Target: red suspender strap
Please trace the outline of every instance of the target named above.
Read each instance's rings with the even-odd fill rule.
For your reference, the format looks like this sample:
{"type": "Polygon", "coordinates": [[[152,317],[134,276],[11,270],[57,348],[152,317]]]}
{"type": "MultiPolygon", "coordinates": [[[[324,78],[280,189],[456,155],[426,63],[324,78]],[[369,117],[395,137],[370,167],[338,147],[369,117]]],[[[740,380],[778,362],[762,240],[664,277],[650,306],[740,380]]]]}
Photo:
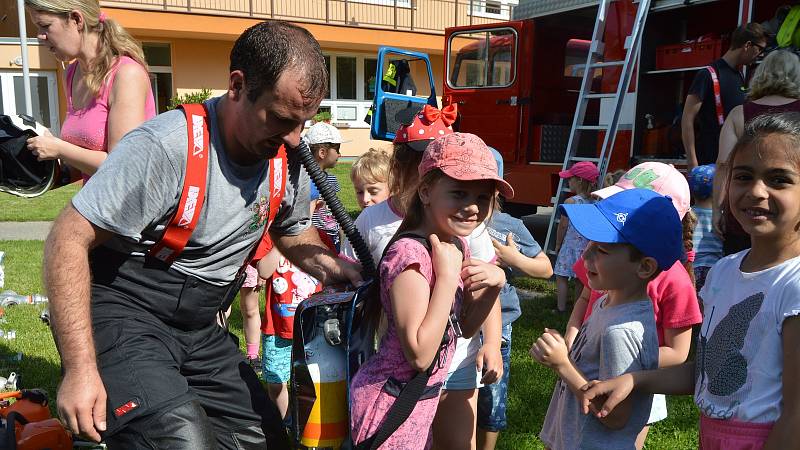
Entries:
{"type": "Polygon", "coordinates": [[[285,193],[287,172],[287,159],[285,147],[281,146],[278,151],[277,155],[271,160],[270,177],[270,189],[269,212],[269,216],[266,229],[268,229],[271,224],[274,220],[276,216],[285,193]]]}
{"type": "Polygon", "coordinates": [[[270,194],[269,203],[268,219],[264,229],[262,237],[253,253],[248,259],[247,263],[262,259],[271,250],[272,246],[268,232],[269,227],[274,220],[279,210],[285,192],[287,173],[287,161],[285,148],[281,146],[277,154],[271,161],[269,187],[270,194]]]}
{"type": "Polygon", "coordinates": [[[720,84],[717,72],[712,66],[707,66],[706,68],[709,72],[712,80],[716,111],[718,122],[721,127],[724,123],[725,118],[724,115],[724,111],[722,103],[721,94],[720,84]]]}
{"type": "Polygon", "coordinates": [[[197,224],[206,193],[209,149],[209,135],[207,123],[207,114],[205,108],[202,104],[184,104],[179,107],[184,111],[186,117],[188,130],[188,148],[185,180],[177,210],[174,217],[167,226],[163,236],[149,251],[148,255],[164,262],[170,264],[181,254],[197,224]]]}

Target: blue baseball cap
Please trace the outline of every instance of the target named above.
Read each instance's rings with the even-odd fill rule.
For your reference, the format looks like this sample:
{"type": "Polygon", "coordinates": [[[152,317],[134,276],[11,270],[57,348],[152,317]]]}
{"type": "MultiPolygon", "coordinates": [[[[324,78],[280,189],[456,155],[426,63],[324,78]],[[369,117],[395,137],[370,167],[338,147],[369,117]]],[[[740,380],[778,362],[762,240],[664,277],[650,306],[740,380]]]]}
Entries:
{"type": "Polygon", "coordinates": [[[560,206],[561,212],[567,214],[571,225],[583,236],[592,241],[604,243],[630,243],[645,255],[654,258],[662,270],[668,269],[683,256],[682,227],[678,214],[669,198],[650,190],[637,188],[622,191],[594,204],[565,204],[560,206]]]}
{"type": "Polygon", "coordinates": [[[693,195],[698,198],[703,199],[709,198],[712,194],[713,190],[713,182],[716,169],[715,164],[710,164],[706,165],[703,165],[693,168],[687,177],[690,189],[693,195]]]}
{"type": "Polygon", "coordinates": [[[501,154],[494,148],[490,146],[487,146],[491,152],[494,158],[497,165],[498,171],[498,175],[501,177],[505,176],[504,175],[503,158],[501,154]]]}

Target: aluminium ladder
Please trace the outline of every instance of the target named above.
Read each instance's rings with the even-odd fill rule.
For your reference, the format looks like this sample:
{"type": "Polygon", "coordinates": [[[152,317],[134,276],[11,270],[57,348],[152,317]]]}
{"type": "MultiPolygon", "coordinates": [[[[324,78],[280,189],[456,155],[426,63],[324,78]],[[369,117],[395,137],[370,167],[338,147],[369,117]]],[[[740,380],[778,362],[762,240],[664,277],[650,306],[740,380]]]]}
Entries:
{"type": "MultiPolygon", "coordinates": [[[[605,45],[603,41],[609,4],[614,0],[599,0],[598,11],[588,56],[584,69],[584,74],[562,169],[566,170],[575,163],[581,161],[588,161],[596,164],[600,172],[598,187],[602,187],[602,182],[607,170],[617,133],[620,128],[619,122],[625,96],[633,74],[640,48],[645,24],[650,5],[650,0],[640,0],[631,35],[627,36],[625,44],[626,52],[625,59],[618,61],[602,61],[605,45]],[[620,66],[622,69],[616,92],[611,93],[596,93],[591,91],[595,69],[620,66]],[[585,117],[589,101],[603,99],[612,99],[613,113],[608,123],[596,125],[586,124],[585,117]],[[583,132],[606,132],[598,157],[587,157],[577,156],[580,139],[583,132]]],[[[552,198],[553,210],[549,223],[545,247],[547,254],[555,254],[556,231],[560,216],[559,207],[567,197],[568,191],[567,179],[560,179],[556,195],[552,198]]]]}

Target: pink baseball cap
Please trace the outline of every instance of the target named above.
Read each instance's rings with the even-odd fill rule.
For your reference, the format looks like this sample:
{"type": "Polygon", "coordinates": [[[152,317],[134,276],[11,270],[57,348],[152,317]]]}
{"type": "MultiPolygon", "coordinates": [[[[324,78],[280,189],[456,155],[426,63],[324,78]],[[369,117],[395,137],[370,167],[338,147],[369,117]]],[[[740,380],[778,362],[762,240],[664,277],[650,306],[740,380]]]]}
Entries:
{"type": "Polygon", "coordinates": [[[657,162],[645,162],[632,168],[622,176],[616,184],[593,192],[592,195],[604,199],[624,190],[636,188],[648,189],[670,198],[680,217],[682,219],[690,208],[690,201],[691,195],[687,179],[674,166],[657,162]]]}
{"type": "Polygon", "coordinates": [[[494,180],[500,193],[508,199],[513,198],[514,191],[510,184],[505,181],[498,174],[497,164],[492,153],[484,142],[478,136],[468,133],[454,133],[434,139],[425,149],[418,169],[420,177],[434,169],[439,169],[452,178],[463,181],[480,180],[494,180]]]}
{"type": "Polygon", "coordinates": [[[573,166],[566,170],[559,172],[559,177],[566,178],[577,177],[592,183],[596,182],[599,176],[599,171],[593,162],[585,161],[581,161],[574,164],[573,166]]]}

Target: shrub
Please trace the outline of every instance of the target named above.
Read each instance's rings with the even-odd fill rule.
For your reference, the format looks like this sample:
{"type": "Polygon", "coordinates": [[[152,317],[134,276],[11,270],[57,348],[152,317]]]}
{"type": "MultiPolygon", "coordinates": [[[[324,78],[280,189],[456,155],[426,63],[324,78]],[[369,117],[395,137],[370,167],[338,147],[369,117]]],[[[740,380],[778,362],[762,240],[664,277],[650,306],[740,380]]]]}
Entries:
{"type": "Polygon", "coordinates": [[[312,118],[313,123],[324,122],[330,122],[332,118],[331,112],[329,111],[322,111],[318,113],[312,118]]]}
{"type": "Polygon", "coordinates": [[[212,97],[212,91],[207,88],[203,88],[199,91],[196,91],[174,96],[170,99],[170,103],[167,109],[170,110],[174,109],[182,104],[193,103],[201,103],[208,99],[212,97]]]}

